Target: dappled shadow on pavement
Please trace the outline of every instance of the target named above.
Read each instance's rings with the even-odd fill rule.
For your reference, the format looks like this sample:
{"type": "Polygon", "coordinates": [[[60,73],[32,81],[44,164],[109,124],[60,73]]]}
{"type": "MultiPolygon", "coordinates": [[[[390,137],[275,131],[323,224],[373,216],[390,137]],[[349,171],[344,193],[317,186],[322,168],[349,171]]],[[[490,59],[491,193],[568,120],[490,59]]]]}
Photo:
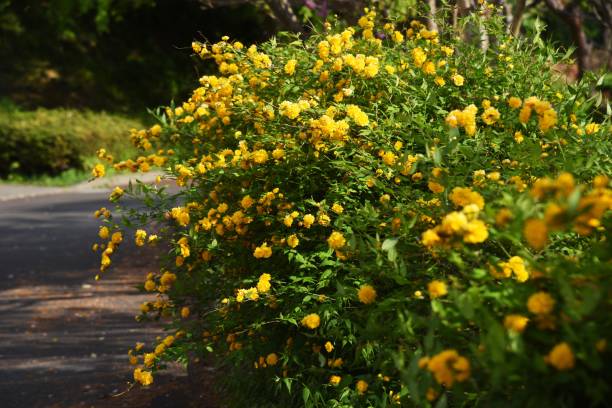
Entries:
{"type": "MultiPolygon", "coordinates": [[[[105,195],[60,195],[0,203],[0,408],[53,407],[176,407],[190,406],[199,398],[180,384],[187,383],[185,371],[179,368],[171,369],[168,374],[156,376],[156,386],[146,390],[135,387],[127,393],[131,372],[126,351],[139,340],[150,345],[161,332],[161,328],[135,322],[134,316],[142,302],[152,298],[135,290],[155,263],[154,256],[126,241],[113,259],[116,271],[106,272],[101,281],[95,282],[93,278],[97,272],[98,258],[89,248],[96,239],[98,222],[91,215],[94,210],[106,204],[105,195]]],[[[206,389],[201,386],[202,398],[206,389]]],[[[208,406],[203,402],[197,406],[208,406]]]]}

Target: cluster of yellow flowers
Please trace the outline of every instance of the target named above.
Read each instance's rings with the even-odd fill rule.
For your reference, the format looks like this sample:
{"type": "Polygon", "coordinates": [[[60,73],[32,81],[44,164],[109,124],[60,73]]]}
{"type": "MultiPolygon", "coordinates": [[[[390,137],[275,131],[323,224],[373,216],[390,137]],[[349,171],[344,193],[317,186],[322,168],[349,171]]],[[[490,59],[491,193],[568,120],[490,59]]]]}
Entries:
{"type": "Polygon", "coordinates": [[[460,211],[454,211],[444,216],[440,224],[423,232],[421,239],[422,244],[428,247],[445,246],[453,245],[457,239],[462,239],[464,243],[475,244],[485,242],[489,235],[486,225],[483,221],[477,218],[480,210],[477,204],[468,204],[460,211]]]}
{"type": "Polygon", "coordinates": [[[446,120],[447,125],[453,128],[461,127],[464,128],[467,135],[472,136],[476,133],[476,115],[478,108],[472,104],[462,110],[453,110],[447,115],[446,120]]]}
{"type": "Polygon", "coordinates": [[[455,350],[449,349],[441,352],[431,357],[424,357],[419,360],[419,367],[424,368],[431,372],[438,383],[448,388],[452,387],[455,382],[463,382],[469,379],[470,375],[470,364],[469,360],[462,356],[455,350]]]}
{"type": "Polygon", "coordinates": [[[542,249],[547,245],[549,232],[563,229],[573,221],[573,230],[579,234],[585,236],[590,234],[595,230],[601,227],[601,219],[612,207],[612,190],[608,188],[609,178],[605,175],[596,176],[593,181],[591,190],[585,191],[587,186],[577,186],[573,176],[568,173],[562,173],[554,180],[546,177],[535,180],[529,193],[537,200],[542,201],[549,200],[545,210],[543,219],[537,218],[531,218],[526,221],[524,227],[524,235],[529,245],[535,249],[542,249]],[[577,214],[573,218],[568,212],[568,208],[572,195],[582,192],[575,209],[577,214]]]}

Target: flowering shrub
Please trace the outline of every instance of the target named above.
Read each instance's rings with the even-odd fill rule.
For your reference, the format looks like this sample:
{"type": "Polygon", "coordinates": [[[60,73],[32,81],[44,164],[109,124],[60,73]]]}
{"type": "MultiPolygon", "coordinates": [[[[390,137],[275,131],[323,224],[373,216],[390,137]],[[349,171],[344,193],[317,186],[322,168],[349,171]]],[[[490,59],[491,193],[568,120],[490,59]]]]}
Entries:
{"type": "Polygon", "coordinates": [[[549,69],[554,53],[495,31],[495,18],[487,29],[497,39],[488,50],[430,31],[416,21],[402,31],[390,24],[376,26],[374,13],[368,12],[355,28],[329,29],[306,40],[288,36],[251,48],[225,38],[214,45],[193,43],[194,53],[217,62],[219,75],[204,76],[188,101],[159,113],[159,125],[132,134],[133,142],[146,153],[136,159],[113,164],[117,169],[144,170],[156,164],[180,187],[175,195],[156,185],[112,192],[119,216],[101,208],[102,270],[106,269],[125,235],[122,225],[135,226],[136,245],[168,244],[159,271],[148,274],[141,289],[152,294],[138,319],[169,319],[170,334],[156,345],[129,350],[136,381],[148,386],[165,362],[212,355],[222,369],[218,380],[235,406],[499,406],[587,406],[610,401],[610,371],[605,368],[612,328],[610,317],[611,260],[610,118],[593,121],[589,115],[594,100],[583,85],[568,86],[553,77],[549,69]],[[123,194],[141,198],[141,210],[120,206],[123,194]]]}

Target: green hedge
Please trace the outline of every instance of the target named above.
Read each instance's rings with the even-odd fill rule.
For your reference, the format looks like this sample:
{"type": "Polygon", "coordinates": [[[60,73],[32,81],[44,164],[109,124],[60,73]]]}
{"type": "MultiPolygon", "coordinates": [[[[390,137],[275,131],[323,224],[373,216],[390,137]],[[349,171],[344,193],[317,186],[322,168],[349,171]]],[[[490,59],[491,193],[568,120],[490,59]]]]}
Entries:
{"type": "Polygon", "coordinates": [[[120,155],[128,155],[130,147],[129,129],[143,127],[139,121],[107,113],[65,109],[24,111],[5,109],[0,111],[0,177],[5,178],[12,174],[18,174],[26,176],[46,175],[55,175],[69,169],[83,169],[85,159],[92,156],[101,145],[120,155]]]}

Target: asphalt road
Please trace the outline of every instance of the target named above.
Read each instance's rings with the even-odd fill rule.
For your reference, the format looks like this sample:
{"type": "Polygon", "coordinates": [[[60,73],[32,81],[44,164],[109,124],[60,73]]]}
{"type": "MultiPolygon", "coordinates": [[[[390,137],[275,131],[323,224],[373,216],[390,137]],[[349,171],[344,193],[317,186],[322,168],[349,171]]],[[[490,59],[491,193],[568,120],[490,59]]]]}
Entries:
{"type": "MultiPolygon", "coordinates": [[[[148,396],[137,405],[132,400],[112,396],[125,390],[132,375],[126,352],[139,340],[150,345],[160,329],[138,323],[133,319],[139,304],[150,297],[138,293],[134,288],[154,266],[154,255],[134,246],[128,238],[113,259],[113,266],[99,282],[93,281],[99,265],[98,255],[90,251],[91,244],[96,240],[99,222],[92,215],[97,208],[108,205],[108,193],[78,193],[72,192],[0,202],[0,408],[67,407],[182,406],[180,397],[159,394],[163,387],[142,394],[148,396]]],[[[156,384],[171,381],[177,373],[156,378],[156,384]]]]}

